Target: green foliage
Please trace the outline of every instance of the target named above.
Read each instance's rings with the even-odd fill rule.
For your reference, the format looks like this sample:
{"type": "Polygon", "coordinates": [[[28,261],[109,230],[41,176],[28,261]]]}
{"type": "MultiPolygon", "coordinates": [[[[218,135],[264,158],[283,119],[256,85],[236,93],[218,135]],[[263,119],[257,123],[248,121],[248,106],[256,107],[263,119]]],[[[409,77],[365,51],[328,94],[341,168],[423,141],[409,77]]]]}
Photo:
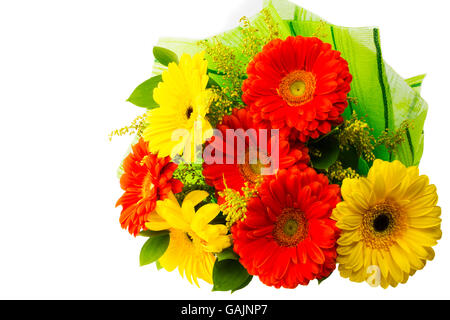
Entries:
{"type": "Polygon", "coordinates": [[[333,165],[328,168],[325,172],[329,179],[332,183],[341,185],[342,181],[347,178],[351,179],[360,177],[359,176],[359,175],[356,170],[355,170],[350,167],[344,167],[340,161],[336,161],[333,165]]]}
{"type": "Polygon", "coordinates": [[[369,166],[368,164],[364,159],[360,158],[359,157],[358,168],[358,175],[366,177],[368,174],[369,170],[369,166]]]}
{"type": "Polygon", "coordinates": [[[395,130],[386,129],[378,138],[376,143],[379,145],[384,145],[388,152],[393,153],[397,153],[397,147],[402,144],[407,140],[409,130],[412,128],[411,121],[406,120],[395,130]]]}
{"type": "Polygon", "coordinates": [[[243,288],[250,283],[252,276],[248,274],[247,270],[235,259],[228,259],[220,261],[216,260],[213,269],[213,291],[230,291],[234,292],[243,288]]]}
{"type": "Polygon", "coordinates": [[[146,230],[142,231],[138,234],[139,236],[148,237],[156,237],[169,234],[169,230],[154,231],[150,230],[146,230]]]}
{"type": "Polygon", "coordinates": [[[240,286],[235,289],[230,292],[233,293],[244,288],[249,285],[253,278],[253,276],[249,275],[246,281],[243,282],[240,286]]]}
{"type": "Polygon", "coordinates": [[[232,260],[239,260],[239,256],[235,253],[232,247],[230,247],[217,254],[217,259],[219,262],[225,260],[231,259],[232,260]]]}
{"type": "Polygon", "coordinates": [[[133,92],[130,96],[127,101],[128,101],[139,107],[150,109],[154,109],[160,106],[154,101],[153,96],[153,91],[158,85],[162,80],[162,76],[158,75],[147,80],[138,86],[133,92]]]}
{"type": "Polygon", "coordinates": [[[358,166],[360,157],[360,155],[354,146],[350,146],[341,151],[339,156],[339,160],[344,168],[350,168],[354,170],[358,170],[358,166]]]}
{"type": "Polygon", "coordinates": [[[327,169],[336,162],[339,156],[340,151],[338,141],[334,135],[330,135],[325,138],[317,142],[312,142],[309,146],[313,151],[311,155],[311,160],[312,166],[316,169],[323,170],[327,169]]]}
{"type": "MultiPolygon", "coordinates": [[[[373,130],[370,126],[364,119],[360,119],[356,113],[357,112],[353,112],[350,118],[344,122],[339,131],[338,139],[341,150],[345,150],[357,153],[356,159],[361,156],[368,161],[372,162],[375,158],[374,149],[375,151],[376,140],[373,134],[373,130]]],[[[351,166],[354,168],[356,166],[351,166]]]]}
{"type": "Polygon", "coordinates": [[[163,268],[158,260],[157,262],[156,260],[155,264],[158,271],[162,269],[163,269],[163,268]]]}
{"type": "Polygon", "coordinates": [[[169,246],[170,238],[169,234],[163,234],[151,237],[146,241],[141,249],[139,260],[141,266],[147,265],[157,261],[165,252],[169,246]]]}
{"type": "Polygon", "coordinates": [[[202,164],[195,164],[180,163],[174,173],[173,178],[180,180],[184,185],[182,192],[175,195],[178,201],[181,203],[185,196],[192,191],[198,190],[202,190],[206,191],[210,194],[204,201],[197,205],[198,208],[208,203],[218,203],[214,196],[215,192],[215,189],[207,184],[204,177],[202,173],[203,169],[202,164]]]}
{"type": "MultiPolygon", "coordinates": [[[[109,140],[111,141],[114,136],[135,135],[136,135],[135,140],[136,141],[140,138],[146,126],[146,112],[142,115],[138,116],[132,121],[130,125],[112,131],[109,136],[109,140]]],[[[120,172],[120,176],[123,172],[123,168],[120,168],[121,174],[120,172]]]]}
{"type": "Polygon", "coordinates": [[[161,47],[156,46],[153,48],[153,52],[154,56],[162,65],[166,66],[170,65],[168,64],[172,62],[179,64],[178,56],[172,51],[168,49],[161,47]]]}

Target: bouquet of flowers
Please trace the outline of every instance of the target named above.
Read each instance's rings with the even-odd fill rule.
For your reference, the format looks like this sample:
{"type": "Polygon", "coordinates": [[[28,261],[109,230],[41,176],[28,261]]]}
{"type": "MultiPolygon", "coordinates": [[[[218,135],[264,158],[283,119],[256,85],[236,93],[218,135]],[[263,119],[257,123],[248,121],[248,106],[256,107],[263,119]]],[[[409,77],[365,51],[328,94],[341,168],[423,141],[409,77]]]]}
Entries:
{"type": "Polygon", "coordinates": [[[424,75],[404,80],[382,58],[378,28],[344,28],[327,22],[316,15],[285,0],[273,0],[264,2],[264,9],[252,19],[244,17],[234,30],[204,40],[162,39],[154,49],[155,62],[152,77],[137,87],[127,100],[145,111],[131,125],[116,131],[111,135],[134,134],[135,140],[119,171],[120,184],[124,192],[116,204],[122,207],[119,224],[133,236],[148,237],[140,252],[140,265],[155,263],[158,269],[175,270],[197,285],[200,279],[213,285],[215,291],[235,291],[243,288],[256,276],[267,286],[290,288],[308,284],[313,280],[323,281],[338,267],[340,275],[351,280],[385,288],[404,283],[434,257],[433,247],[441,237],[441,222],[436,189],[418,169],[424,146],[423,128],[428,106],[419,94],[424,75]]]}

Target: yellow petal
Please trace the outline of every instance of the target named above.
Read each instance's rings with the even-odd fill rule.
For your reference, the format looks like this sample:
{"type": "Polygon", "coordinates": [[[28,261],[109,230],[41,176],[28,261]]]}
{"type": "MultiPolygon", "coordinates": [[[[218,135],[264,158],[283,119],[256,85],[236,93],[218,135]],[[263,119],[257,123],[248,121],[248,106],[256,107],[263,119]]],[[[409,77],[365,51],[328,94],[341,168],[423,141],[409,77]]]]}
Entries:
{"type": "Polygon", "coordinates": [[[182,213],[185,220],[185,221],[189,223],[193,218],[195,214],[195,206],[192,201],[186,199],[186,198],[183,200],[182,207],[182,213]]]}
{"type": "Polygon", "coordinates": [[[344,230],[353,230],[358,229],[362,222],[362,216],[359,214],[350,213],[352,214],[347,214],[342,216],[341,218],[336,224],[337,227],[344,230]]]}
{"type": "Polygon", "coordinates": [[[407,173],[406,167],[400,162],[400,161],[396,160],[394,162],[388,163],[387,164],[385,168],[386,168],[386,175],[389,179],[385,179],[386,187],[386,191],[388,195],[389,195],[400,186],[404,179],[407,173]]]}
{"type": "Polygon", "coordinates": [[[432,246],[436,245],[438,240],[442,237],[442,232],[440,228],[420,229],[410,228],[406,231],[411,239],[414,239],[415,243],[416,243],[423,246],[432,246]]]}
{"type": "MultiPolygon", "coordinates": [[[[403,272],[409,274],[410,270],[410,266],[409,261],[406,254],[405,253],[398,244],[395,244],[390,247],[390,252],[392,257],[395,262],[403,272]]],[[[398,281],[401,282],[401,281],[402,280],[398,281]]]]}
{"type": "Polygon", "coordinates": [[[347,179],[349,178],[345,179],[344,180],[341,187],[341,193],[344,200],[346,200],[348,196],[351,196],[354,189],[354,186],[358,183],[357,180],[358,179],[347,179]]]}
{"type": "Polygon", "coordinates": [[[359,189],[361,193],[361,195],[366,201],[370,207],[374,206],[376,201],[376,198],[374,193],[372,184],[370,180],[366,178],[360,178],[359,181],[359,189]]]}
{"type": "Polygon", "coordinates": [[[422,217],[408,217],[408,223],[411,227],[416,228],[430,228],[438,226],[440,226],[442,220],[438,217],[428,216],[424,216],[422,217]]]}
{"type": "Polygon", "coordinates": [[[184,201],[191,201],[194,206],[198,205],[201,202],[206,199],[209,195],[209,193],[205,191],[201,190],[195,190],[197,191],[193,191],[186,195],[186,196],[184,199],[184,201]]]}
{"type": "MultiPolygon", "coordinates": [[[[417,211],[423,211],[429,208],[435,207],[438,201],[438,197],[436,193],[432,194],[430,194],[412,199],[404,208],[406,209],[404,210],[417,211]]],[[[418,216],[421,214],[415,214],[418,216]]]]}
{"type": "Polygon", "coordinates": [[[389,281],[392,286],[396,286],[398,282],[400,282],[403,278],[403,273],[399,266],[396,264],[395,259],[391,254],[390,252],[385,252],[383,256],[388,265],[389,270],[389,274],[388,278],[392,277],[393,282],[389,281]]]}
{"type": "Polygon", "coordinates": [[[348,266],[345,266],[353,270],[359,270],[363,265],[363,246],[362,242],[358,242],[353,248],[353,249],[347,257],[345,264],[348,266]]]}
{"type": "Polygon", "coordinates": [[[426,176],[420,176],[413,180],[412,182],[409,186],[406,192],[406,195],[407,193],[409,199],[413,199],[422,194],[425,189],[428,184],[429,186],[429,178],[426,176]]]}
{"type": "Polygon", "coordinates": [[[170,225],[161,217],[155,211],[149,214],[149,221],[145,223],[146,228],[153,231],[157,231],[166,230],[170,228],[170,225]]]}
{"type": "Polygon", "coordinates": [[[388,266],[384,257],[383,253],[379,250],[377,250],[379,249],[375,250],[375,253],[378,267],[380,268],[381,275],[383,278],[387,278],[388,276],[388,266]]]}
{"type": "Polygon", "coordinates": [[[187,231],[190,229],[189,224],[185,220],[183,216],[182,211],[178,203],[173,200],[169,199],[165,199],[164,201],[157,201],[156,212],[157,210],[158,215],[162,217],[171,227],[177,229],[187,231]]]}
{"type": "Polygon", "coordinates": [[[197,211],[192,221],[192,227],[194,228],[200,229],[204,226],[205,226],[210,222],[218,215],[220,211],[220,207],[219,205],[214,203],[210,203],[203,206],[197,211]]]}
{"type": "Polygon", "coordinates": [[[337,241],[338,245],[343,246],[347,246],[352,244],[361,240],[360,233],[357,231],[345,231],[344,233],[343,231],[337,241]]]}
{"type": "Polygon", "coordinates": [[[218,236],[207,242],[206,249],[209,252],[219,253],[225,249],[231,246],[231,237],[229,236],[218,236]]]}

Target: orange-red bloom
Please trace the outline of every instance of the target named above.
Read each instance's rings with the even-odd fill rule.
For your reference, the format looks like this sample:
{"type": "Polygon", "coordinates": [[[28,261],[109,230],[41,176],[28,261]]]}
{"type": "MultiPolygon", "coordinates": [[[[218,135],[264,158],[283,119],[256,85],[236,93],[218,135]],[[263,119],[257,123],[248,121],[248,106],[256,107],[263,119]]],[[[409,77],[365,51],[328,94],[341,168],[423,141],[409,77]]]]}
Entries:
{"type": "Polygon", "coordinates": [[[248,78],[243,85],[243,101],[249,106],[254,119],[259,124],[269,123],[273,128],[282,128],[287,127],[298,131],[300,140],[305,142],[310,138],[315,139],[331,130],[332,126],[339,124],[343,121],[342,114],[348,105],[347,98],[352,78],[349,72],[348,63],[340,56],[340,52],[333,50],[330,44],[325,43],[317,38],[297,36],[298,37],[289,37],[285,40],[276,39],[268,43],[249,65],[247,70],[248,78]]]}
{"type": "Polygon", "coordinates": [[[250,114],[247,109],[234,109],[232,115],[224,116],[223,120],[217,127],[219,134],[215,135],[212,140],[216,151],[215,156],[220,151],[222,163],[203,164],[203,174],[207,183],[215,187],[216,191],[222,191],[227,187],[235,190],[240,191],[246,182],[253,186],[261,177],[262,168],[272,165],[277,157],[278,163],[278,169],[284,169],[299,163],[309,164],[310,159],[308,153],[308,148],[299,142],[290,142],[285,133],[281,132],[272,135],[270,129],[261,135],[260,130],[266,130],[255,126],[250,114]],[[256,155],[250,150],[255,150],[263,156],[252,162],[250,160],[250,155],[256,155]],[[239,145],[244,146],[243,150],[238,149],[239,145]],[[272,149],[276,152],[272,155],[272,149]],[[232,139],[230,134],[226,132],[233,134],[232,139]]]}
{"type": "Polygon", "coordinates": [[[144,224],[148,222],[148,218],[151,212],[155,210],[157,200],[165,200],[170,192],[176,193],[181,192],[183,186],[180,181],[172,178],[173,174],[178,165],[172,162],[170,157],[160,158],[148,151],[148,143],[141,138],[138,143],[132,146],[132,152],[125,159],[123,163],[124,172],[120,180],[121,188],[125,191],[116,204],[116,206],[122,205],[122,210],[119,221],[123,229],[127,229],[132,235],[136,236],[142,229],[146,229],[144,224]]]}
{"type": "Polygon", "coordinates": [[[321,174],[317,174],[314,169],[308,168],[301,170],[296,166],[286,170],[282,170],[275,176],[266,178],[259,190],[259,196],[249,201],[245,220],[237,222],[232,228],[235,252],[240,256],[240,261],[250,274],[257,275],[264,284],[277,287],[294,288],[300,284],[307,285],[310,280],[326,278],[335,268],[336,252],[336,242],[339,232],[330,216],[336,205],[340,200],[340,188],[336,185],[330,185],[327,178],[321,174]]]}

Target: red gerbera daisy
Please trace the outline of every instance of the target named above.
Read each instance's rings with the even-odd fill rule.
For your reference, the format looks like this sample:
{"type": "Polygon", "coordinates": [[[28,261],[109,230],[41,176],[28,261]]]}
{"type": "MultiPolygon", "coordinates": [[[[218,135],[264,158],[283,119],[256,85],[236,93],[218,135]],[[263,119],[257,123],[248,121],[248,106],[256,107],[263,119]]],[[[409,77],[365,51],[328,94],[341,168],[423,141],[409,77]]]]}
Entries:
{"type": "Polygon", "coordinates": [[[347,98],[352,78],[349,72],[348,64],[341,56],[340,52],[333,50],[330,44],[324,43],[319,38],[298,36],[296,37],[289,37],[285,40],[276,39],[267,44],[249,65],[247,70],[248,78],[243,85],[243,101],[249,106],[254,119],[258,124],[268,122],[274,128],[282,128],[286,127],[298,130],[301,141],[306,142],[310,137],[316,139],[321,135],[330,132],[333,125],[339,124],[343,121],[342,114],[348,105],[347,98]]]}
{"type": "Polygon", "coordinates": [[[258,197],[253,198],[249,201],[245,220],[237,222],[232,228],[235,252],[240,256],[240,261],[250,274],[259,276],[260,280],[265,284],[277,287],[294,288],[300,284],[307,285],[310,280],[326,278],[335,269],[336,249],[336,242],[339,232],[330,216],[337,203],[340,202],[340,188],[336,185],[330,185],[327,178],[323,174],[318,174],[311,167],[301,171],[296,166],[286,170],[280,171],[276,176],[266,178],[260,188],[258,197]]]}
{"type": "Polygon", "coordinates": [[[155,210],[157,200],[165,200],[170,192],[177,193],[181,192],[183,185],[180,181],[172,178],[173,174],[178,165],[170,161],[170,157],[160,158],[148,151],[148,143],[141,138],[138,143],[132,146],[132,152],[125,159],[123,163],[124,172],[120,180],[121,187],[125,192],[116,203],[116,207],[122,205],[122,210],[119,221],[123,229],[127,229],[132,235],[136,236],[142,229],[146,229],[144,224],[148,222],[149,214],[155,210]]]}
{"type": "Polygon", "coordinates": [[[246,181],[253,186],[261,176],[263,167],[270,167],[277,156],[278,162],[278,167],[274,170],[287,168],[298,163],[303,163],[307,164],[310,160],[307,147],[300,143],[290,143],[282,133],[272,135],[270,130],[256,128],[250,114],[247,109],[234,109],[232,115],[224,116],[223,120],[217,127],[218,132],[207,145],[213,147],[211,154],[215,161],[213,162],[206,159],[203,165],[203,174],[207,183],[215,187],[216,191],[222,191],[227,187],[236,190],[240,192],[246,181]],[[272,154],[272,145],[279,154],[272,154]],[[258,157],[255,161],[250,161],[255,155],[258,157]],[[265,134],[261,131],[265,130],[265,134]]]}

